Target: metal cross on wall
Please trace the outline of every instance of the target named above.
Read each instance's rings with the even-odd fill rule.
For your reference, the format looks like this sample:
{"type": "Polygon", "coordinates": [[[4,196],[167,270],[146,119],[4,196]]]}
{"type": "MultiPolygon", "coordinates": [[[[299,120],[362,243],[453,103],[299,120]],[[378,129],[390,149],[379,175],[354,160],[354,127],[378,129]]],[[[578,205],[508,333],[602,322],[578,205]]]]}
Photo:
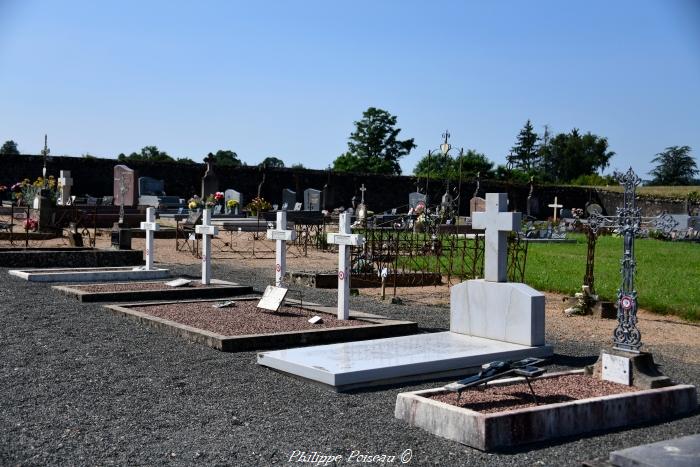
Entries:
{"type": "Polygon", "coordinates": [[[617,293],[617,315],[618,323],[613,333],[613,348],[621,350],[638,353],[642,345],[641,333],[637,327],[637,292],[634,286],[634,277],[636,270],[636,263],[634,251],[634,239],[643,229],[651,227],[664,232],[669,232],[678,224],[667,212],[655,217],[642,217],[640,208],[636,207],[636,188],[641,181],[631,168],[627,172],[619,177],[619,183],[624,187],[623,206],[617,208],[616,216],[604,216],[595,212],[589,216],[589,229],[593,235],[597,235],[598,230],[603,227],[615,228],[623,238],[623,255],[621,261],[621,269],[622,281],[617,293]]]}
{"type": "Polygon", "coordinates": [[[44,183],[43,187],[45,190],[48,186],[47,173],[47,161],[48,155],[50,152],[49,148],[47,146],[47,136],[45,133],[45,141],[44,148],[41,152],[41,153],[43,157],[43,167],[42,171],[43,183],[44,183]]]}

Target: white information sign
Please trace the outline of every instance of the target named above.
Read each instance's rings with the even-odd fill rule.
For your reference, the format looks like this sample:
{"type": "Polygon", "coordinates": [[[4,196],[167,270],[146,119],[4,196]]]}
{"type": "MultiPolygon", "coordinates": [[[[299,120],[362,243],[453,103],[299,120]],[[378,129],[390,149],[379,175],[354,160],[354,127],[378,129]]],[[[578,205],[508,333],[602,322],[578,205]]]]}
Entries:
{"type": "Polygon", "coordinates": [[[267,287],[261,299],[257,305],[258,308],[260,308],[272,311],[277,311],[281,305],[285,298],[288,291],[288,289],[280,287],[272,286],[267,286],[267,287]]]}

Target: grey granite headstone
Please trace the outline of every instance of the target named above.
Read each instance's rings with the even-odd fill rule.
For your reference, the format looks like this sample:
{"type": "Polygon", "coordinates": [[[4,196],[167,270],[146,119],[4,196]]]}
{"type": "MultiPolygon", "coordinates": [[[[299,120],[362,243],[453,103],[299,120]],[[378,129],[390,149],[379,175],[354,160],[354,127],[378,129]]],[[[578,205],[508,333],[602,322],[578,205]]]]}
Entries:
{"type": "Polygon", "coordinates": [[[136,172],[125,165],[116,165],[113,170],[114,177],[113,184],[113,188],[114,204],[117,206],[121,205],[121,179],[123,175],[126,190],[124,196],[124,206],[135,206],[137,202],[136,172]]]}
{"type": "Polygon", "coordinates": [[[309,188],[304,191],[304,211],[321,211],[321,191],[313,188],[309,188]]]}
{"type": "Polygon", "coordinates": [[[150,177],[144,177],[139,177],[138,182],[139,192],[139,196],[165,196],[164,187],[164,181],[150,177]]]}
{"type": "Polygon", "coordinates": [[[411,192],[413,193],[409,193],[409,199],[408,203],[409,205],[409,209],[415,209],[417,205],[421,202],[425,203],[426,201],[426,195],[419,192],[411,192]]]}
{"type": "Polygon", "coordinates": [[[282,193],[282,197],[283,205],[286,203],[287,207],[294,206],[296,203],[296,192],[288,189],[283,189],[282,193]]]}
{"type": "Polygon", "coordinates": [[[638,467],[642,466],[667,467],[695,467],[700,465],[700,433],[695,435],[687,436],[634,447],[612,452],[609,458],[611,464],[620,467],[638,467]]]}

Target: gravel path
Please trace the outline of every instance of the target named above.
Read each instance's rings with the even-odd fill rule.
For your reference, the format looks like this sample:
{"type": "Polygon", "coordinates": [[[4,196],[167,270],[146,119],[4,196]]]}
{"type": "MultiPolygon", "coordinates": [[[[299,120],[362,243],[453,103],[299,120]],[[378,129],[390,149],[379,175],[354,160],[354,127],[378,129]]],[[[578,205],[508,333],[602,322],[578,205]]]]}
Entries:
{"type": "MultiPolygon", "coordinates": [[[[580,465],[580,461],[606,455],[612,450],[699,432],[699,415],[657,425],[537,446],[506,454],[488,454],[436,437],[393,418],[396,395],[403,391],[437,386],[434,382],[348,394],[342,394],[256,366],[254,352],[227,354],[168,335],[103,311],[98,304],[84,304],[50,290],[48,286],[21,281],[0,270],[0,447],[0,465],[93,465],[97,464],[160,465],[259,465],[286,464],[294,450],[348,456],[354,449],[364,454],[399,455],[409,448],[412,452],[411,465],[580,465]]],[[[388,305],[363,297],[351,297],[351,305],[355,309],[418,321],[427,330],[447,327],[449,310],[437,307],[388,305]]],[[[558,355],[552,368],[578,367],[595,361],[600,345],[582,338],[566,340],[558,336],[548,336],[558,355]]],[[[676,361],[672,343],[654,355],[673,379],[697,385],[700,381],[700,365],[676,361]]],[[[214,265],[214,277],[262,287],[272,282],[272,274],[214,265]]],[[[305,290],[304,300],[334,305],[334,291],[305,290]]],[[[198,266],[175,267],[175,274],[198,274],[198,266]]]]}

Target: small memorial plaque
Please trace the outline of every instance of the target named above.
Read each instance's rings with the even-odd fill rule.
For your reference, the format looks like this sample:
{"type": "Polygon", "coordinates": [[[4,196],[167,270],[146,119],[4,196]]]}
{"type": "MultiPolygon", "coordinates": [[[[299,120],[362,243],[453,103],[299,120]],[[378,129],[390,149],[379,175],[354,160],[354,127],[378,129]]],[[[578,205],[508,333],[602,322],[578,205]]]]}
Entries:
{"type": "Polygon", "coordinates": [[[275,230],[269,229],[271,230],[267,230],[267,238],[270,240],[280,240],[289,241],[294,240],[293,235],[295,231],[287,230],[275,230]]]}
{"type": "Polygon", "coordinates": [[[288,289],[280,287],[272,286],[267,286],[267,287],[261,299],[257,305],[258,308],[260,308],[272,311],[277,311],[281,305],[285,298],[288,291],[288,289]]]}
{"type": "Polygon", "coordinates": [[[185,279],[183,278],[179,278],[181,279],[176,279],[165,283],[165,285],[169,286],[170,287],[180,287],[189,286],[192,282],[192,280],[185,279]]]}
{"type": "Polygon", "coordinates": [[[309,323],[314,324],[321,324],[323,323],[323,319],[319,316],[314,316],[308,320],[309,323]]]}
{"type": "Polygon", "coordinates": [[[231,300],[229,300],[227,301],[221,302],[214,305],[212,306],[216,308],[221,308],[232,307],[236,305],[235,301],[231,300]]]}
{"type": "Polygon", "coordinates": [[[328,233],[328,242],[333,244],[344,245],[357,246],[361,246],[364,242],[364,238],[356,234],[348,234],[328,233]]]}
{"type": "Polygon", "coordinates": [[[631,385],[631,363],[630,358],[603,353],[602,358],[602,379],[609,381],[626,385],[631,385]]]}

